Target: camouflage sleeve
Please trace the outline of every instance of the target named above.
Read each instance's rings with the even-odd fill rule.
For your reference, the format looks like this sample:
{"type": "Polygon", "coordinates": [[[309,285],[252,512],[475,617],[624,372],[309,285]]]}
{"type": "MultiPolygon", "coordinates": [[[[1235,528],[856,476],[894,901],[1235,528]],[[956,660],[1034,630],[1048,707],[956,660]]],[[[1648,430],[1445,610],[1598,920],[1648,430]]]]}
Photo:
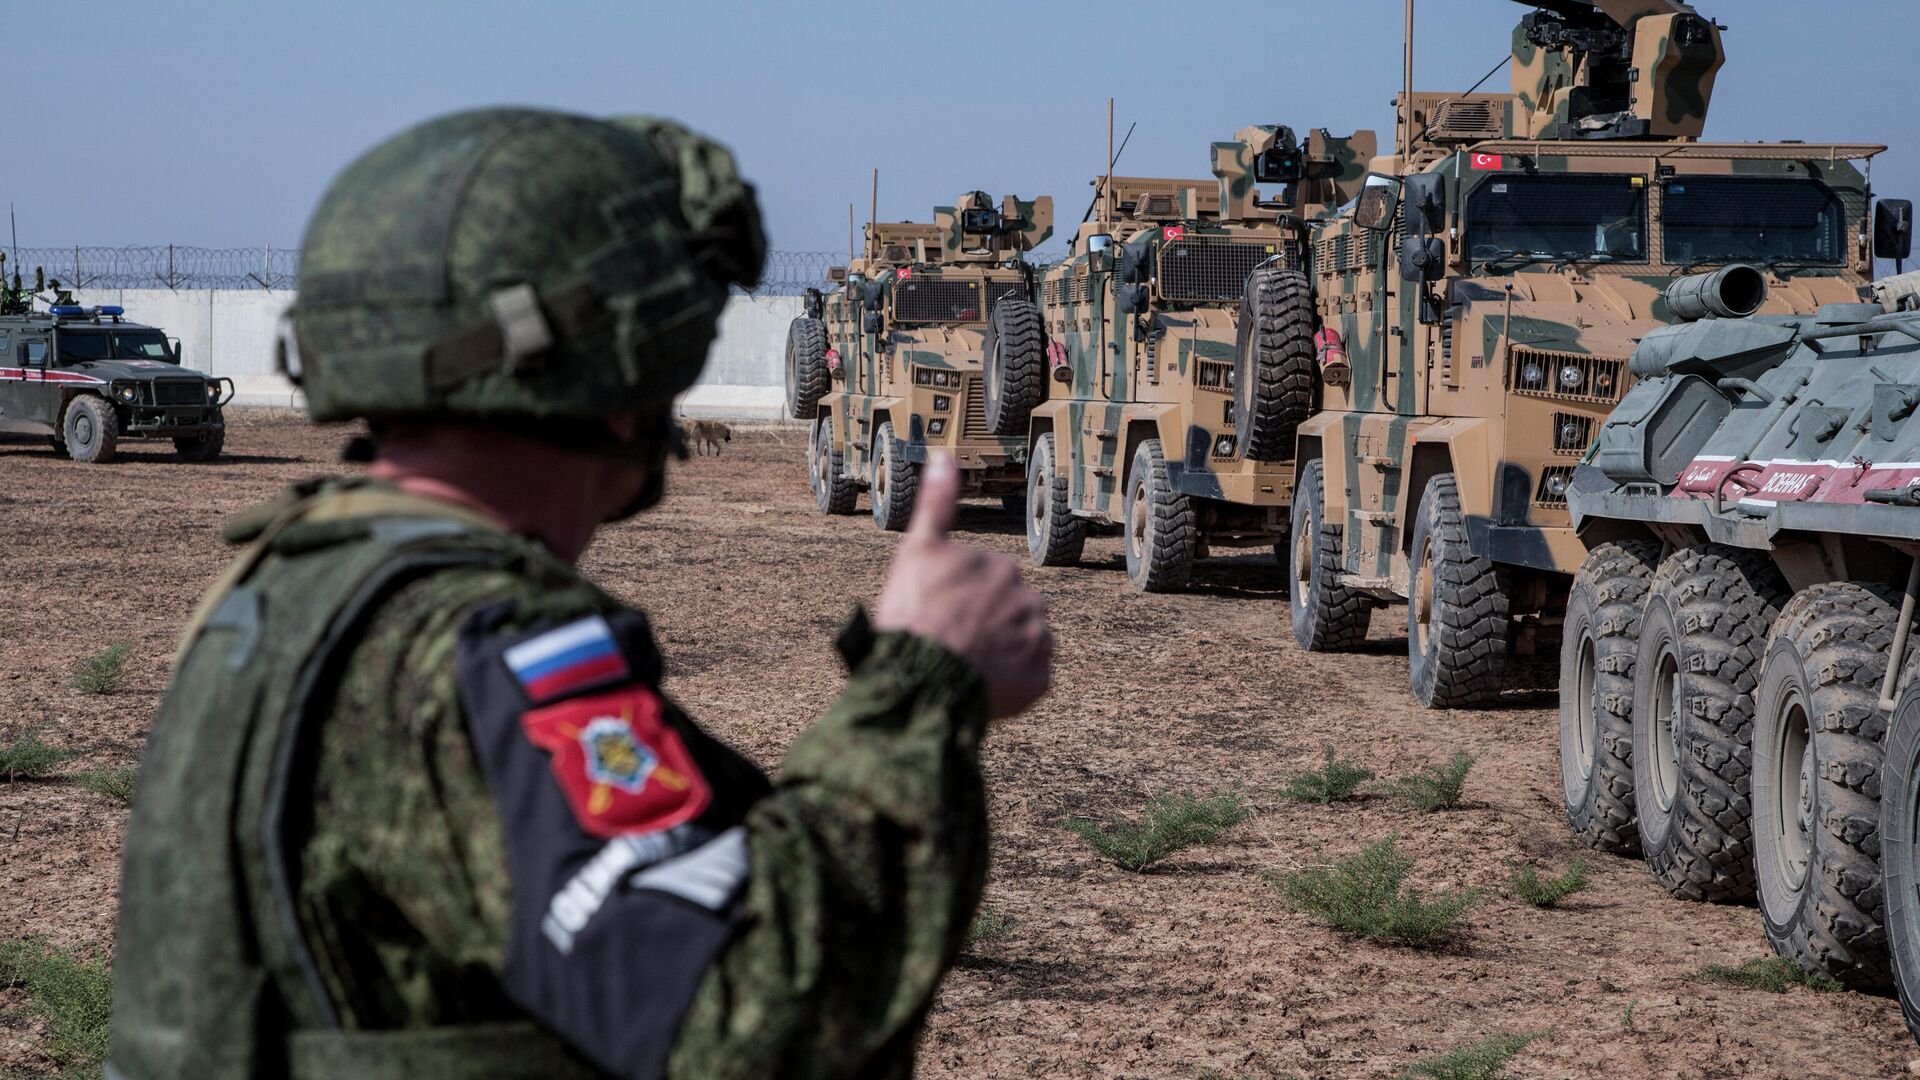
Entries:
{"type": "Polygon", "coordinates": [[[854,674],[838,701],[790,748],[776,791],[747,814],[751,871],[743,898],[743,926],[707,972],[682,1023],[669,1068],[675,1077],[909,1075],[914,1044],[940,979],[956,957],[982,890],[987,856],[987,819],[977,751],[986,723],[984,684],[969,665],[930,640],[901,634],[865,634],[863,617],[841,642],[854,674]]]}

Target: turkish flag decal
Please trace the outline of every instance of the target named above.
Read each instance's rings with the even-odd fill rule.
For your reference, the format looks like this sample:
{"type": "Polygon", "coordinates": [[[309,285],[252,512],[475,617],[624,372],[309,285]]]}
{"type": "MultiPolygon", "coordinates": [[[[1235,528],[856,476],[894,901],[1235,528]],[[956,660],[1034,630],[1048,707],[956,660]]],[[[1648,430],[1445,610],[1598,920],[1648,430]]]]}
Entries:
{"type": "Polygon", "coordinates": [[[608,693],[571,699],[523,714],[522,725],[530,741],[550,754],[552,771],[584,832],[602,838],[662,831],[696,818],[709,804],[711,791],[677,731],[664,721],[662,699],[648,686],[631,685],[608,693]]]}
{"type": "Polygon", "coordinates": [[[1183,226],[1169,226],[1164,228],[1164,239],[1168,241],[1174,241],[1183,238],[1185,230],[1183,226]]]}
{"type": "Polygon", "coordinates": [[[1476,153],[1471,156],[1471,168],[1477,171],[1499,171],[1503,169],[1503,156],[1496,154],[1476,153]]]}

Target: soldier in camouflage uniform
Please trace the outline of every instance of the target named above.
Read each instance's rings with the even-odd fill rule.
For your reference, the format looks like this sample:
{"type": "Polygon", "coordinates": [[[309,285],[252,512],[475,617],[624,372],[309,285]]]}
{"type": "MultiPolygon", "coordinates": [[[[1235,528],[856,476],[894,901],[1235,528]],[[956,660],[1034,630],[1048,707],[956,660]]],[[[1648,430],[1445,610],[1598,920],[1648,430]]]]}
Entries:
{"type": "Polygon", "coordinates": [[[756,208],[727,151],[665,121],[608,122],[539,111],[489,109],[431,121],[372,150],[335,181],[309,227],[286,355],[317,420],[369,419],[371,477],[304,483],[232,525],[228,538],[248,546],[195,616],[149,745],[125,851],[110,1075],[135,1080],[242,1077],[905,1076],[935,986],[959,950],[984,880],[987,828],[977,748],[989,716],[1019,712],[1045,691],[1052,643],[1042,608],[1011,563],[945,540],[960,479],[950,464],[929,467],[919,508],[871,622],[858,615],[838,643],[853,673],[844,694],[790,750],[777,783],[696,726],[660,689],[662,666],[645,618],[583,579],[572,564],[597,527],[656,501],[671,441],[671,398],[695,379],[731,285],[755,282],[764,252],[756,208]]]}

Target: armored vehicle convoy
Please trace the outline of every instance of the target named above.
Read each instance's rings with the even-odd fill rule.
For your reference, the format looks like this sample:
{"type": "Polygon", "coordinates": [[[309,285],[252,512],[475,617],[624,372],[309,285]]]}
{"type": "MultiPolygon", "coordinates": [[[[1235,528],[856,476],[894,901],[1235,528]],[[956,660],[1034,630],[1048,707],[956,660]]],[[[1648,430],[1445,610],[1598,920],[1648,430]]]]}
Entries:
{"type": "Polygon", "coordinates": [[[55,451],[83,463],[111,462],[122,438],[169,438],[184,461],[201,462],[217,458],[225,442],[222,408],[233,396],[232,382],[183,367],[179,354],[160,329],[126,321],[120,306],[82,306],[62,301],[43,311],[20,310],[0,316],[0,433],[46,435],[55,451]]]}
{"type": "MultiPolygon", "coordinates": [[[[986,422],[993,432],[1028,444],[1026,523],[1031,560],[1046,566],[1078,561],[1088,527],[1120,526],[1130,582],[1143,592],[1179,589],[1187,583],[1194,561],[1215,547],[1275,545],[1286,533],[1294,428],[1314,410],[1317,379],[1309,280],[1303,271],[1304,215],[1328,212],[1353,191],[1375,149],[1371,132],[1339,140],[1320,130],[1302,146],[1291,129],[1275,126],[1244,129],[1234,141],[1212,144],[1212,181],[1102,177],[1093,220],[1082,226],[1069,260],[1045,273],[1041,285],[1045,354],[1009,346],[1025,339],[1008,332],[988,344],[986,422]],[[1258,183],[1282,185],[1274,201],[1261,201],[1258,183]]],[[[1026,318],[1023,301],[1006,301],[993,312],[997,327],[1010,310],[1026,318]]]]}
{"type": "Polygon", "coordinates": [[[1649,333],[1630,360],[1636,382],[1603,424],[1590,459],[1576,468],[1568,491],[1573,528],[1591,548],[1573,584],[1561,654],[1561,750],[1566,810],[1574,829],[1596,848],[1641,853],[1663,886],[1684,898],[1730,900],[1757,895],[1767,937],[1780,956],[1857,989],[1882,989],[1898,978],[1912,1023],[1920,989],[1920,869],[1914,825],[1920,812],[1920,669],[1912,633],[1920,567],[1920,273],[1876,284],[1877,303],[1831,303],[1812,315],[1729,318],[1757,305],[1763,281],[1758,268],[1739,265],[1677,283],[1665,297],[1679,323],[1649,333]]]}
{"type": "Polygon", "coordinates": [[[1721,58],[1720,27],[1672,0],[1556,0],[1522,19],[1513,43],[1513,94],[1402,94],[1398,152],[1377,162],[1360,199],[1317,233],[1311,263],[1325,347],[1348,358],[1351,379],[1325,388],[1323,410],[1300,427],[1293,523],[1293,631],[1310,650],[1357,645],[1378,602],[1406,598],[1411,690],[1428,707],[1481,705],[1500,693],[1508,657],[1557,636],[1572,575],[1586,554],[1568,521],[1566,485],[1600,422],[1631,384],[1627,360],[1635,342],[1675,317],[1661,291],[1674,274],[1749,262],[1772,290],[1763,312],[1810,314],[1831,303],[1855,300],[1871,269],[1864,225],[1870,193],[1859,165],[1882,146],[1697,142],[1721,58]]]}
{"type": "Polygon", "coordinates": [[[868,490],[874,519],[884,530],[904,529],[917,487],[918,469],[932,449],[947,453],[961,468],[967,495],[1001,496],[1017,506],[1024,484],[1025,438],[996,436],[986,425],[980,378],[982,352],[994,342],[1038,353],[1041,346],[1032,298],[1033,270],[1020,258],[1052,234],[1052,198],[1043,196],[1029,202],[1007,195],[997,208],[985,193],[973,190],[935,211],[934,226],[869,226],[865,257],[846,268],[840,288],[828,295],[808,298],[809,310],[790,328],[788,359],[790,407],[796,417],[813,419],[808,471],[819,508],[827,514],[852,513],[860,489],[868,490]]]}

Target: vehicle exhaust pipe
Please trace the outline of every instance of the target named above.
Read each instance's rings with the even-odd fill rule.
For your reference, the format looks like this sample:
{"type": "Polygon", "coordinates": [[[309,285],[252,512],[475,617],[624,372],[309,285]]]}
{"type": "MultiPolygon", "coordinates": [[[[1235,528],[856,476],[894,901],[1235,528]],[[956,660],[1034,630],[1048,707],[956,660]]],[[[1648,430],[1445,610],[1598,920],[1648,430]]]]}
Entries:
{"type": "Polygon", "coordinates": [[[1705,318],[1742,318],[1753,314],[1767,300],[1768,288],[1764,274],[1754,266],[1735,263],[1713,272],[1681,277],[1668,286],[1664,295],[1675,319],[1689,322],[1705,318]]]}

